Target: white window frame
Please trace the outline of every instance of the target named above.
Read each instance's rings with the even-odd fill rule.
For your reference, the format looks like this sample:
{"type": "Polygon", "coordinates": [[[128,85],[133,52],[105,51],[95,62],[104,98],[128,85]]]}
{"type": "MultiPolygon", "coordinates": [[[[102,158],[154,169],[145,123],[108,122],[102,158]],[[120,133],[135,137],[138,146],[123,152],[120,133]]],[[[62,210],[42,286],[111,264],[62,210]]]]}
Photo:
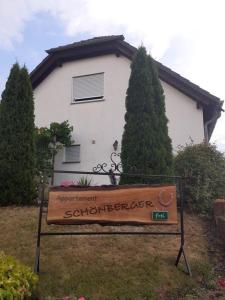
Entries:
{"type": "Polygon", "coordinates": [[[105,73],[104,72],[101,72],[97,73],[88,74],[77,76],[72,77],[72,104],[86,103],[89,102],[104,101],[104,78],[105,73]],[[75,99],[74,82],[75,79],[78,78],[86,77],[96,75],[100,75],[98,74],[103,74],[103,91],[102,93],[103,95],[90,97],[82,98],[75,99]]]}
{"type": "Polygon", "coordinates": [[[65,164],[72,163],[80,163],[81,161],[80,157],[81,149],[81,145],[79,144],[73,144],[73,145],[66,147],[64,147],[63,156],[63,163],[67,163],[65,164]],[[66,161],[66,148],[72,147],[76,147],[74,146],[79,146],[80,151],[79,156],[79,160],[66,161]]]}

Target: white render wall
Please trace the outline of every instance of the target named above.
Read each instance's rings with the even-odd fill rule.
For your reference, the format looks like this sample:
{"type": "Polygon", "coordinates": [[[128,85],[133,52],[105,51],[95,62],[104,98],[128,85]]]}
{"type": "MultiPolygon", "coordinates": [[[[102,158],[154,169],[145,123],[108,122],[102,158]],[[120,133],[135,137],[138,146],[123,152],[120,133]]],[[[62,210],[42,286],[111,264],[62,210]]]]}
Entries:
{"type": "MultiPolygon", "coordinates": [[[[37,127],[49,126],[51,122],[62,122],[66,120],[74,127],[73,139],[75,140],[75,144],[81,144],[81,163],[62,163],[64,152],[62,151],[57,155],[55,169],[68,170],[90,171],[99,163],[107,162],[110,169],[110,155],[113,151],[113,144],[115,140],[119,141],[118,153],[120,152],[121,140],[124,125],[125,103],[125,99],[130,73],[130,61],[123,56],[117,57],[114,55],[106,55],[104,56],[64,63],[62,67],[57,68],[41,83],[34,89],[35,109],[35,122],[37,127]],[[102,101],[71,104],[72,98],[72,77],[97,73],[104,72],[104,100],[102,101]]],[[[167,84],[162,82],[166,98],[166,111],[169,122],[169,134],[172,139],[174,152],[176,152],[177,146],[190,142],[190,138],[196,142],[200,142],[204,139],[203,120],[203,113],[201,109],[197,109],[196,102],[186,96],[167,84]]],[[[58,185],[62,180],[69,179],[76,180],[79,176],[62,174],[55,175],[55,184],[58,185]]],[[[92,180],[93,184],[109,183],[108,176],[94,176],[92,180]]]]}
{"type": "Polygon", "coordinates": [[[197,110],[197,102],[188,97],[176,89],[164,82],[161,82],[165,93],[166,114],[169,121],[168,123],[169,135],[172,140],[173,150],[175,153],[179,146],[183,146],[190,143],[193,140],[194,143],[201,143],[204,139],[204,133],[203,112],[202,108],[197,110]]]}

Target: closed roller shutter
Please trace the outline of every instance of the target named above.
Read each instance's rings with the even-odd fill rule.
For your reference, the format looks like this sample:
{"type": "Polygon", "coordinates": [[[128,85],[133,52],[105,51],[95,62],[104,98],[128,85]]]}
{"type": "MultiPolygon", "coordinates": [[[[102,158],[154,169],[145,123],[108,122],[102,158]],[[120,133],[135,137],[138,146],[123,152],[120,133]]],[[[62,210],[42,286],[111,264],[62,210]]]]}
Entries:
{"type": "Polygon", "coordinates": [[[100,73],[98,74],[88,75],[84,76],[76,77],[73,78],[74,101],[80,101],[89,100],[102,99],[104,94],[104,73],[100,73]]]}

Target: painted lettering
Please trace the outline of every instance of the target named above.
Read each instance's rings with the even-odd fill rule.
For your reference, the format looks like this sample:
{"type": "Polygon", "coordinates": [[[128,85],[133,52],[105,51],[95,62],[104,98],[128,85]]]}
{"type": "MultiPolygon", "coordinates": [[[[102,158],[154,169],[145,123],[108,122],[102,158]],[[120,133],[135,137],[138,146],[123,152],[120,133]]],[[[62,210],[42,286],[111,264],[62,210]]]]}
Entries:
{"type": "Polygon", "coordinates": [[[80,211],[77,209],[73,211],[73,216],[77,217],[80,216],[80,211]]]}
{"type": "Polygon", "coordinates": [[[132,202],[130,206],[131,210],[132,209],[138,208],[138,203],[136,202],[132,202]]]}
{"type": "Polygon", "coordinates": [[[147,201],[145,203],[147,208],[148,207],[154,207],[153,203],[151,202],[153,201],[147,201]]]}
{"type": "Polygon", "coordinates": [[[114,205],[115,210],[117,211],[121,210],[121,204],[117,203],[114,205]]]}
{"type": "Polygon", "coordinates": [[[64,216],[62,217],[65,218],[71,218],[73,215],[71,211],[66,211],[64,216]]]}
{"type": "Polygon", "coordinates": [[[144,206],[144,201],[139,201],[138,204],[139,208],[143,208],[144,206]]]}
{"type": "Polygon", "coordinates": [[[89,215],[89,211],[87,207],[85,210],[80,209],[80,212],[83,217],[84,214],[89,215]]]}
{"type": "Polygon", "coordinates": [[[91,207],[90,210],[90,214],[96,214],[97,212],[97,208],[95,207],[91,207]]]}

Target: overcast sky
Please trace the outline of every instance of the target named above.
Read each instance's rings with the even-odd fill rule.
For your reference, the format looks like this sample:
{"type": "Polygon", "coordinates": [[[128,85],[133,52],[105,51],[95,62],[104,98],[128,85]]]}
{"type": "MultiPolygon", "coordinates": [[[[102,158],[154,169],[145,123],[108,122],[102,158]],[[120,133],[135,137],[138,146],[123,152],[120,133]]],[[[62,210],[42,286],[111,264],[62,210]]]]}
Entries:
{"type": "MultiPolygon", "coordinates": [[[[28,0],[0,0],[0,92],[2,92],[12,64],[16,61],[27,66],[30,72],[46,55],[45,49],[100,35],[124,34],[126,40],[135,46],[144,44],[153,57],[211,93],[221,98],[221,100],[225,99],[225,58],[225,0],[220,0],[138,0],[28,0]]],[[[218,122],[211,140],[216,142],[220,149],[225,151],[225,112],[218,122]]]]}

